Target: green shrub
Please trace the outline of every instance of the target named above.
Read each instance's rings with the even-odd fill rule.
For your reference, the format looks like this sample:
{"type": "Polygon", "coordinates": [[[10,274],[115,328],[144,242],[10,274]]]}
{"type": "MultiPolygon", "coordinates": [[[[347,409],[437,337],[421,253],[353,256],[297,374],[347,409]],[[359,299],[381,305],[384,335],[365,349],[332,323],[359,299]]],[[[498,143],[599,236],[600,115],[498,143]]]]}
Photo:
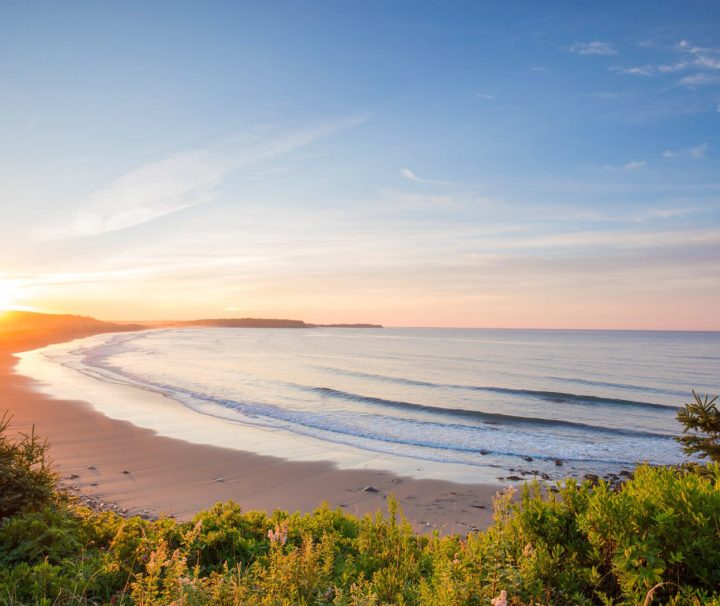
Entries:
{"type": "Polygon", "coordinates": [[[34,426],[30,434],[20,434],[20,437],[15,439],[8,437],[7,432],[11,418],[5,413],[0,420],[0,520],[24,510],[41,508],[51,500],[55,486],[56,476],[49,468],[46,461],[47,442],[35,435],[34,426]]]}
{"type": "Polygon", "coordinates": [[[702,397],[693,391],[693,402],[687,403],[677,412],[677,420],[684,426],[683,435],[676,438],[683,446],[683,450],[690,455],[696,454],[703,458],[708,458],[713,461],[720,462],[720,412],[717,407],[718,395],[711,398],[708,394],[702,397]]]}
{"type": "Polygon", "coordinates": [[[309,514],[243,512],[236,503],[219,504],[183,524],[167,518],[152,522],[91,511],[56,491],[41,506],[26,504],[0,522],[0,604],[38,606],[106,604],[133,606],[267,605],[360,606],[401,605],[434,606],[485,606],[506,590],[510,606],[624,604],[720,605],[720,464],[678,468],[639,466],[633,478],[617,489],[602,482],[595,486],[570,479],[549,488],[536,482],[525,485],[519,495],[512,488],[496,497],[494,523],[488,530],[461,536],[417,535],[403,517],[396,500],[388,498],[388,513],[360,518],[323,506],[309,514]]]}
{"type": "Polygon", "coordinates": [[[681,587],[689,595],[720,586],[720,465],[712,464],[701,474],[668,468],[638,467],[633,480],[625,484],[622,491],[612,492],[605,485],[594,491],[587,510],[580,516],[579,523],[589,540],[593,553],[593,565],[617,585],[617,593],[640,603],[648,591],[658,583],[665,583],[655,596],[673,596],[681,587]]]}

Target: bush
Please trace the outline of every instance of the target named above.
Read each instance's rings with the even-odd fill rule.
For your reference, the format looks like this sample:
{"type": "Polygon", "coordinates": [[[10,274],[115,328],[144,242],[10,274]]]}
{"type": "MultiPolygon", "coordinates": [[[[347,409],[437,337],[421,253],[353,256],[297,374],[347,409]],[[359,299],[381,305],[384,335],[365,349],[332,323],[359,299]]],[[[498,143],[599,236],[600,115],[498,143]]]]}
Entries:
{"type": "Polygon", "coordinates": [[[403,517],[396,500],[388,498],[389,513],[360,518],[323,506],[309,514],[243,512],[235,503],[219,504],[183,524],[167,518],[152,522],[89,511],[56,491],[42,507],[25,506],[0,522],[0,605],[106,604],[148,606],[252,605],[323,606],[486,606],[505,592],[510,606],[682,604],[720,606],[720,464],[683,468],[639,466],[633,478],[618,488],[570,479],[551,487],[536,482],[525,485],[519,495],[512,488],[496,497],[494,524],[486,531],[461,536],[417,535],[403,517]]]}
{"type": "Polygon", "coordinates": [[[701,397],[693,391],[693,402],[687,403],[680,409],[677,415],[677,419],[684,426],[683,435],[676,438],[683,446],[683,450],[690,455],[696,454],[703,458],[707,458],[716,462],[720,461],[720,412],[717,407],[718,396],[711,397],[707,395],[701,397]]]}
{"type": "Polygon", "coordinates": [[[594,491],[586,511],[579,516],[579,525],[588,539],[591,550],[591,564],[599,574],[605,575],[605,586],[610,581],[617,586],[615,593],[642,603],[645,595],[655,584],[664,583],[656,592],[656,597],[676,595],[680,589],[688,596],[704,597],[706,591],[720,587],[720,536],[717,531],[720,518],[720,465],[712,464],[701,474],[667,468],[638,467],[634,479],[617,492],[612,492],[605,485],[594,491]]]}
{"type": "Polygon", "coordinates": [[[46,460],[47,442],[36,435],[33,427],[31,434],[21,434],[17,440],[6,436],[11,419],[6,412],[0,419],[0,520],[24,510],[41,508],[51,500],[57,477],[50,469],[46,460]]]}

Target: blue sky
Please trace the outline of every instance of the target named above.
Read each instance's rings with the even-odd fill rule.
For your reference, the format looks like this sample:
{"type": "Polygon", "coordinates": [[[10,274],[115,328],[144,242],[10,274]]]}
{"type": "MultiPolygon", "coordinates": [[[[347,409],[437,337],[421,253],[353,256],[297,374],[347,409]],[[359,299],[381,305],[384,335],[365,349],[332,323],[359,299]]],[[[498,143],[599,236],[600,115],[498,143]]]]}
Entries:
{"type": "Polygon", "coordinates": [[[311,321],[373,321],[396,325],[608,327],[720,329],[715,309],[720,308],[720,4],[696,0],[680,2],[306,2],[3,3],[0,7],[0,174],[0,239],[0,303],[129,319],[253,315],[296,317],[311,321]]]}

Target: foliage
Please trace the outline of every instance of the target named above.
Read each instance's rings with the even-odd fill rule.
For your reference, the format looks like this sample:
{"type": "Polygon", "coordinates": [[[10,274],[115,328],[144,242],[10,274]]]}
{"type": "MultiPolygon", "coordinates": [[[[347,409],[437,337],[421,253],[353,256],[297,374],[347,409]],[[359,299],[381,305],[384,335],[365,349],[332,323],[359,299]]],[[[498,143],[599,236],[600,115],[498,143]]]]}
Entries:
{"type": "Polygon", "coordinates": [[[40,507],[49,502],[52,497],[56,478],[46,463],[47,442],[35,435],[34,426],[30,434],[20,434],[20,437],[15,439],[8,437],[7,432],[10,420],[6,412],[0,419],[0,520],[24,510],[40,507]]]}
{"type": "Polygon", "coordinates": [[[684,426],[683,435],[676,438],[683,446],[683,450],[690,455],[697,454],[703,458],[708,458],[713,461],[720,462],[720,411],[717,406],[718,395],[711,398],[708,394],[702,397],[693,391],[693,401],[684,405],[677,414],[678,421],[684,426]]]}
{"type": "Polygon", "coordinates": [[[92,512],[57,493],[41,507],[25,507],[0,522],[0,605],[116,604],[144,606],[256,605],[375,606],[388,604],[433,606],[599,604],[633,605],[646,604],[720,605],[720,464],[711,464],[682,469],[641,466],[620,489],[567,479],[551,489],[536,482],[525,485],[519,493],[509,489],[496,498],[494,523],[488,530],[461,536],[417,535],[403,517],[396,500],[388,498],[388,514],[358,518],[324,506],[309,514],[242,512],[237,503],[223,503],[198,514],[192,521],[125,519],[115,514],[92,512]]]}

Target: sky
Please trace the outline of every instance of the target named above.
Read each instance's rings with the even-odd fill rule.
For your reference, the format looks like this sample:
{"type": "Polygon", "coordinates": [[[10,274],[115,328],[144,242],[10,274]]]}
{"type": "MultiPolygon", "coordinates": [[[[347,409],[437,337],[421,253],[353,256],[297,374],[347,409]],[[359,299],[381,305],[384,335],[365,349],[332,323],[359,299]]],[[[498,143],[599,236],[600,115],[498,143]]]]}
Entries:
{"type": "Polygon", "coordinates": [[[393,326],[429,326],[720,330],[720,3],[715,0],[528,2],[331,1],[285,2],[31,2],[3,0],[0,13],[0,306],[89,315],[110,320],[184,319],[218,317],[276,317],[318,322],[370,322],[393,326]]]}

